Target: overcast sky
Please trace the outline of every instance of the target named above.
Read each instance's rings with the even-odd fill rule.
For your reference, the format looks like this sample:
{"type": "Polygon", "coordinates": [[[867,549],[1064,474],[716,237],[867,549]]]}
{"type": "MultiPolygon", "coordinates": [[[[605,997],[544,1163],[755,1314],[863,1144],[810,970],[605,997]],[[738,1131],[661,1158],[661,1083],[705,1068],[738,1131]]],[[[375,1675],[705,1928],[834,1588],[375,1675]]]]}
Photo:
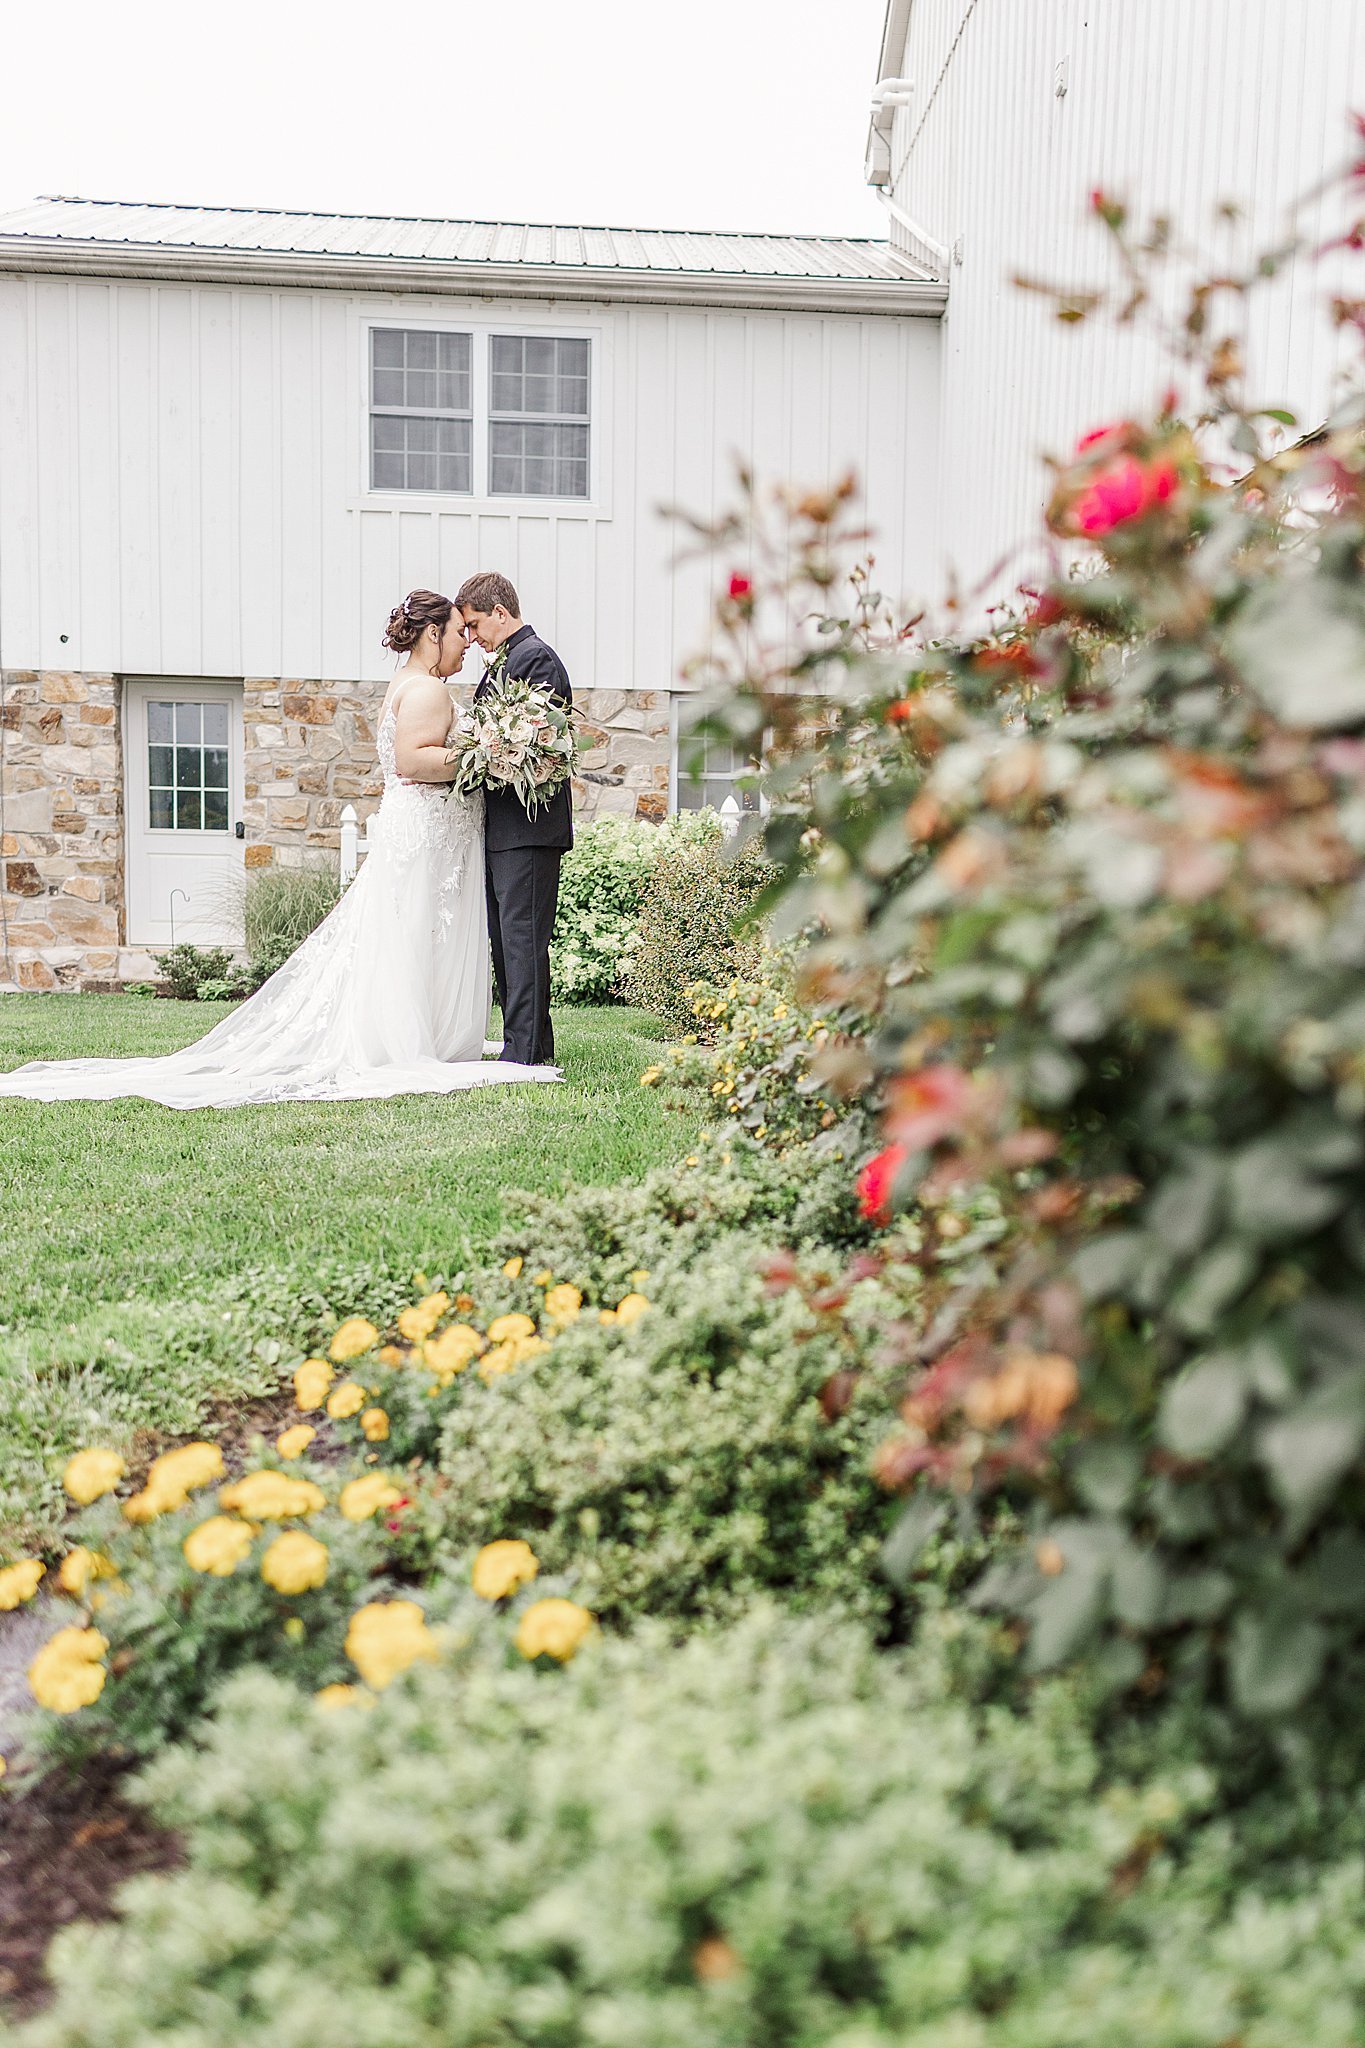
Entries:
{"type": "Polygon", "coordinates": [[[405,0],[357,7],[348,0],[246,0],[200,9],[181,0],[15,1],[4,26],[5,109],[0,124],[0,208],[43,194],[510,220],[881,235],[884,215],[860,175],[885,0],[583,0],[405,0]]]}

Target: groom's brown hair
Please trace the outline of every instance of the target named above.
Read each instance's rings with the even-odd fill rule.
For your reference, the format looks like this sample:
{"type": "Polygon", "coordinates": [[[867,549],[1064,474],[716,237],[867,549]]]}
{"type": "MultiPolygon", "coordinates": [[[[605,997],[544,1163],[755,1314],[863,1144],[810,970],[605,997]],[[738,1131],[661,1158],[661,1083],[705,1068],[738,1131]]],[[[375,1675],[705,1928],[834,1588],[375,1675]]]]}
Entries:
{"type": "Polygon", "coordinates": [[[466,607],[484,615],[500,605],[513,619],[521,616],[518,594],[510,579],[497,572],[479,572],[467,579],[456,596],[455,607],[462,612],[466,607]]]}

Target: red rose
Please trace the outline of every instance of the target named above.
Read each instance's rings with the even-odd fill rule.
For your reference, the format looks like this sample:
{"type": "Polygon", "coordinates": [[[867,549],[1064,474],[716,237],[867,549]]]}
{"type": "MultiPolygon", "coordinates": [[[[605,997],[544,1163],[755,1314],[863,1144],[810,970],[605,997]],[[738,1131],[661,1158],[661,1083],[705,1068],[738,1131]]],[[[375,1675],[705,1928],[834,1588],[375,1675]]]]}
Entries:
{"type": "Polygon", "coordinates": [[[960,1068],[944,1062],[926,1066],[892,1083],[889,1124],[900,1146],[919,1150],[932,1145],[962,1127],[974,1097],[972,1077],[960,1068]]]}
{"type": "Polygon", "coordinates": [[[892,723],[902,723],[912,718],[914,711],[914,704],[912,698],[904,698],[893,702],[888,706],[884,714],[885,722],[892,723]]]}
{"type": "Polygon", "coordinates": [[[1072,515],[1078,531],[1095,539],[1123,524],[1142,517],[1171,498],[1178,487],[1179,475],[1174,463],[1165,458],[1144,464],[1129,454],[1099,472],[1076,498],[1072,515]]]}
{"type": "Polygon", "coordinates": [[[752,579],[737,573],[732,575],[729,585],[729,595],[732,600],[738,602],[752,597],[752,579]]]}
{"type": "Polygon", "coordinates": [[[892,1144],[873,1157],[859,1172],[856,1182],[861,1213],[869,1221],[885,1223],[890,1221],[890,1199],[896,1178],[908,1155],[908,1148],[903,1144],[892,1144]]]}

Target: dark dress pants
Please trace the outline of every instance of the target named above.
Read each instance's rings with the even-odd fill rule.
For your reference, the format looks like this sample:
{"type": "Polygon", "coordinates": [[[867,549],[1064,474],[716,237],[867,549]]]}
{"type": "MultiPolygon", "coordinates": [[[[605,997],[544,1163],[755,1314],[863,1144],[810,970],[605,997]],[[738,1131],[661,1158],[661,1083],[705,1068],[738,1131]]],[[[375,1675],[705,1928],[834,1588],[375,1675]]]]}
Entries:
{"type": "Polygon", "coordinates": [[[496,986],[504,1027],[503,1060],[528,1065],[551,1064],[554,1059],[554,1040],[550,1009],[550,947],[555,922],[562,855],[560,849],[527,846],[485,853],[488,920],[496,986]]]}

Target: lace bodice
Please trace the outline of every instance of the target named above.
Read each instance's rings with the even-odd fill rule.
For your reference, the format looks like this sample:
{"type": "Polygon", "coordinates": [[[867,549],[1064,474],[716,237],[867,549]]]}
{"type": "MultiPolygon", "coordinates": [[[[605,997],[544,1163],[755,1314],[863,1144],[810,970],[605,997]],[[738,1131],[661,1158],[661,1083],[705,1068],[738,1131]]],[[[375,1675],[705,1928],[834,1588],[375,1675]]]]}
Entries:
{"type": "Polygon", "coordinates": [[[385,784],[379,812],[368,828],[372,841],[380,837],[400,867],[419,858],[432,861],[438,873],[437,906],[442,927],[449,923],[470,852],[482,852],[483,794],[463,795],[450,792],[444,785],[407,783],[399,777],[396,766],[396,714],[391,708],[381,719],[376,736],[376,749],[385,784]]]}

